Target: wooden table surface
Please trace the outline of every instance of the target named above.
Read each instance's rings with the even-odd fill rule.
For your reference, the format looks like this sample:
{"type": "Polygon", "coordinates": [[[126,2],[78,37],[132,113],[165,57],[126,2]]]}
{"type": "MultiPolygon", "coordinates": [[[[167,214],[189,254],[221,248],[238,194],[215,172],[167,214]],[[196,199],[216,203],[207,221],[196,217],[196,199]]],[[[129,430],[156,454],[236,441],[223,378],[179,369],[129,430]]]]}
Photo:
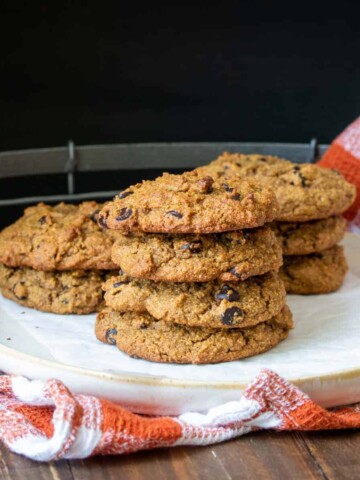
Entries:
{"type": "Polygon", "coordinates": [[[326,479],[347,480],[360,479],[360,432],[350,430],[330,432],[292,433],[258,432],[218,445],[206,447],[185,447],[160,449],[123,456],[109,457],[97,457],[86,460],[37,463],[11,453],[1,444],[0,449],[0,480],[41,480],[45,479],[62,480],[95,480],[119,479],[123,480],[202,479],[224,479],[259,480],[266,479],[287,480],[326,479]]]}

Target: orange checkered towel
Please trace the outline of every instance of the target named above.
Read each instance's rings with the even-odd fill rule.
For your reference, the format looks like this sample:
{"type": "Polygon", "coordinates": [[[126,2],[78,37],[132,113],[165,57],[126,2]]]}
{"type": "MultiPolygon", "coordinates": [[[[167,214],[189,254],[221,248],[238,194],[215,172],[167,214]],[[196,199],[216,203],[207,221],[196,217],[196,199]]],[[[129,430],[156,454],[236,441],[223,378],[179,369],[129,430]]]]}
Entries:
{"type": "Polygon", "coordinates": [[[0,438],[12,451],[38,461],[48,461],[61,458],[72,459],[101,454],[122,454],[159,447],[172,447],[182,445],[207,445],[222,442],[253,431],[262,429],[287,430],[316,430],[360,427],[360,410],[353,406],[332,411],[327,411],[316,404],[296,387],[269,370],[263,370],[247,388],[239,400],[227,403],[203,413],[188,413],[175,417],[147,417],[134,414],[116,404],[90,396],[73,395],[59,380],[33,381],[17,376],[0,376],[0,438]]]}
{"type": "MultiPolygon", "coordinates": [[[[330,410],[323,409],[297,388],[269,370],[263,370],[246,389],[238,400],[224,404],[203,413],[188,413],[175,417],[152,417],[137,415],[109,401],[86,395],[73,395],[59,380],[32,381],[20,376],[0,376],[0,438],[12,451],[39,461],[48,461],[61,458],[74,459],[100,454],[121,454],[159,447],[185,445],[206,445],[222,442],[253,431],[262,429],[287,430],[316,430],[360,427],[360,405],[330,410]]],[[[360,189],[360,117],[335,140],[318,164],[336,169],[360,189]]],[[[346,214],[360,234],[359,192],[355,204],[346,214]]]]}

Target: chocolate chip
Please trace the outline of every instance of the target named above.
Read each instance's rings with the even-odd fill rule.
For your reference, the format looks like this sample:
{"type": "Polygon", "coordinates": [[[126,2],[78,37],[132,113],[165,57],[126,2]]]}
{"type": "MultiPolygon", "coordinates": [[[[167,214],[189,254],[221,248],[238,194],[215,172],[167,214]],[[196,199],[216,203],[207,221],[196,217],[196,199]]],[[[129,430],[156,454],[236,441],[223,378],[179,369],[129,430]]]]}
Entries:
{"type": "Polygon", "coordinates": [[[142,323],[139,328],[142,329],[147,329],[148,328],[148,324],[144,323],[142,323]]]}
{"type": "Polygon", "coordinates": [[[224,313],[222,314],[220,318],[221,322],[225,325],[232,325],[234,320],[238,317],[242,317],[243,315],[243,311],[238,307],[233,307],[226,309],[224,313]]]}
{"type": "Polygon", "coordinates": [[[134,354],[132,355],[130,355],[130,357],[136,359],[140,359],[140,357],[134,354]]]}
{"type": "Polygon", "coordinates": [[[113,288],[117,288],[121,286],[122,285],[127,284],[130,282],[128,281],[118,281],[120,282],[116,282],[113,284],[113,288]]]}
{"type": "Polygon", "coordinates": [[[222,185],[225,191],[230,192],[231,192],[235,189],[231,187],[226,183],[222,184],[222,185]]]}
{"type": "Polygon", "coordinates": [[[119,193],[118,196],[121,199],[125,198],[133,194],[135,192],[129,191],[123,191],[119,193]]]}
{"type": "Polygon", "coordinates": [[[236,272],[236,268],[234,268],[236,267],[232,268],[228,271],[231,273],[236,277],[240,279],[241,279],[242,276],[240,276],[242,275],[236,272]]]}
{"type": "Polygon", "coordinates": [[[113,337],[117,335],[117,330],[114,328],[110,328],[112,329],[107,329],[105,335],[105,339],[109,344],[114,345],[116,344],[116,339],[113,337]]]}
{"type": "Polygon", "coordinates": [[[241,199],[241,195],[239,194],[235,194],[230,197],[230,198],[234,200],[239,201],[241,199]]]}
{"type": "Polygon", "coordinates": [[[220,292],[215,295],[216,300],[223,300],[223,299],[227,300],[231,302],[237,301],[241,298],[240,297],[239,293],[227,285],[225,285],[221,288],[220,292]]]}
{"type": "Polygon", "coordinates": [[[244,229],[243,231],[242,229],[243,236],[245,240],[249,240],[251,237],[251,232],[248,230],[244,229]]]}
{"type": "Polygon", "coordinates": [[[98,209],[96,210],[92,213],[89,215],[89,217],[95,224],[99,223],[97,221],[97,217],[99,213],[100,210],[98,209]]]}
{"type": "Polygon", "coordinates": [[[308,182],[308,179],[300,172],[299,171],[299,176],[301,181],[301,185],[303,188],[307,188],[309,186],[307,182],[308,182]]]}
{"type": "Polygon", "coordinates": [[[184,216],[179,212],[175,210],[171,210],[167,212],[166,213],[180,219],[181,218],[184,216]]]}
{"type": "Polygon", "coordinates": [[[98,223],[101,227],[106,229],[108,228],[106,220],[104,216],[103,215],[99,215],[98,218],[98,223]]]}
{"type": "Polygon", "coordinates": [[[195,242],[187,243],[185,244],[180,247],[180,249],[188,250],[192,253],[200,253],[202,250],[202,245],[201,241],[193,241],[195,242]]]}
{"type": "Polygon", "coordinates": [[[42,216],[39,220],[40,221],[38,221],[40,225],[42,225],[46,223],[46,216],[42,216]]]}
{"type": "MultiPolygon", "coordinates": [[[[299,177],[301,181],[301,185],[303,188],[307,188],[309,186],[308,184],[308,180],[302,173],[299,165],[295,165],[293,168],[293,171],[298,174],[299,177]]],[[[289,183],[292,185],[294,185],[294,183],[292,182],[289,183]]]]}
{"type": "Polygon", "coordinates": [[[132,209],[128,208],[123,208],[119,211],[119,215],[116,218],[117,221],[123,221],[127,219],[131,216],[133,212],[132,209]]]}
{"type": "Polygon", "coordinates": [[[63,301],[62,299],[62,304],[67,305],[69,302],[69,300],[65,299],[63,301]]]}
{"type": "Polygon", "coordinates": [[[209,176],[205,176],[205,177],[198,181],[197,184],[199,188],[200,191],[204,193],[211,193],[212,191],[212,186],[214,182],[214,180],[213,178],[209,176]]]}

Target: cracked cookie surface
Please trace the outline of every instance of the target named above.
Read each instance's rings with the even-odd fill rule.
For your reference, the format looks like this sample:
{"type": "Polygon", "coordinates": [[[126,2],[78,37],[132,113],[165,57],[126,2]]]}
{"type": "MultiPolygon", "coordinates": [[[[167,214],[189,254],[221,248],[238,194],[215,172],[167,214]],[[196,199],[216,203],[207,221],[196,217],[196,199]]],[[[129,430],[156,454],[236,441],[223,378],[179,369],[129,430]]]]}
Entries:
{"type": "Polygon", "coordinates": [[[264,185],[274,189],[279,205],[279,209],[276,221],[301,222],[325,218],[342,213],[349,208],[355,199],[356,193],[355,186],[346,181],[338,172],[312,164],[306,163],[297,164],[275,157],[263,155],[253,155],[233,154],[225,152],[220,157],[209,164],[198,168],[199,174],[211,175],[215,178],[220,178],[224,181],[229,178],[254,178],[264,185]]]}
{"type": "Polygon", "coordinates": [[[165,173],[151,182],[147,180],[132,186],[122,192],[111,202],[104,206],[99,215],[99,222],[101,226],[126,232],[179,233],[211,233],[236,230],[260,226],[276,217],[278,205],[275,196],[270,188],[262,185],[254,179],[230,179],[226,182],[219,179],[215,180],[207,175],[200,175],[196,170],[179,175],[165,173]]]}
{"type": "Polygon", "coordinates": [[[293,326],[291,312],[286,305],[281,312],[270,320],[248,328],[226,330],[184,326],[156,320],[148,314],[128,312],[122,313],[106,309],[100,312],[97,316],[95,327],[95,332],[98,339],[103,342],[115,345],[121,350],[131,356],[158,362],[204,364],[230,361],[252,356],[262,353],[274,347],[288,336],[289,331],[293,326]]]}
{"type": "Polygon", "coordinates": [[[95,202],[83,202],[79,206],[62,203],[52,206],[41,203],[37,205],[26,208],[22,217],[0,232],[0,262],[11,267],[24,266],[44,271],[57,270],[77,270],[90,269],[108,270],[118,268],[111,260],[111,248],[118,233],[101,229],[97,223],[97,216],[101,206],[95,202]]]}
{"type": "Polygon", "coordinates": [[[264,275],[250,278],[242,282],[234,283],[213,282],[201,283],[167,283],[133,279],[125,275],[109,278],[103,286],[106,305],[115,311],[146,312],[158,320],[192,326],[216,328],[241,328],[255,325],[271,318],[283,308],[286,294],[284,286],[278,275],[274,273],[269,273],[264,275]]]}
{"type": "Polygon", "coordinates": [[[263,274],[271,270],[278,270],[282,264],[282,250],[272,230],[268,227],[207,235],[173,235],[167,234],[121,235],[112,248],[112,259],[124,272],[133,277],[149,279],[157,281],[180,282],[203,282],[219,279],[226,281],[241,281],[251,276],[263,274]]]}
{"type": "Polygon", "coordinates": [[[24,267],[13,268],[0,264],[0,288],[3,296],[24,306],[47,312],[62,314],[86,314],[98,311],[103,304],[103,297],[101,286],[109,272],[101,271],[79,271],[47,272],[39,271],[24,267]]]}
{"type": "Polygon", "coordinates": [[[282,247],[284,255],[305,255],[327,249],[335,245],[341,241],[345,234],[347,223],[344,217],[339,215],[319,220],[315,220],[307,222],[274,222],[270,225],[282,247]]]}
{"type": "Polygon", "coordinates": [[[335,291],[340,288],[344,280],[345,275],[348,269],[343,247],[336,245],[336,246],[318,253],[301,256],[290,256],[284,257],[284,264],[280,271],[280,276],[284,283],[286,292],[296,294],[314,294],[329,293],[335,291]]]}

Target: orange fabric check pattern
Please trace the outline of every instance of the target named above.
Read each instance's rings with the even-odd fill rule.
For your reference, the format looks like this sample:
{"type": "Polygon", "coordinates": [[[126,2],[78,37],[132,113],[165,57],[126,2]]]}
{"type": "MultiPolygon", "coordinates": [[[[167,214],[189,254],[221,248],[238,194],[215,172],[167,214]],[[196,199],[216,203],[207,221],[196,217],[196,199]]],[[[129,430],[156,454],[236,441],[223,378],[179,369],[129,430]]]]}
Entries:
{"type": "Polygon", "coordinates": [[[214,408],[204,413],[188,413],[175,417],[150,417],[134,414],[116,404],[90,396],[74,395],[58,380],[50,380],[46,382],[31,381],[22,377],[3,375],[0,379],[0,438],[12,451],[38,461],[47,461],[63,458],[72,459],[98,455],[123,454],[160,447],[172,447],[180,445],[206,445],[222,442],[255,430],[268,429],[281,430],[316,430],[354,428],[360,426],[360,409],[355,406],[330,411],[323,409],[297,388],[269,370],[263,370],[248,387],[238,400],[214,408]]]}

